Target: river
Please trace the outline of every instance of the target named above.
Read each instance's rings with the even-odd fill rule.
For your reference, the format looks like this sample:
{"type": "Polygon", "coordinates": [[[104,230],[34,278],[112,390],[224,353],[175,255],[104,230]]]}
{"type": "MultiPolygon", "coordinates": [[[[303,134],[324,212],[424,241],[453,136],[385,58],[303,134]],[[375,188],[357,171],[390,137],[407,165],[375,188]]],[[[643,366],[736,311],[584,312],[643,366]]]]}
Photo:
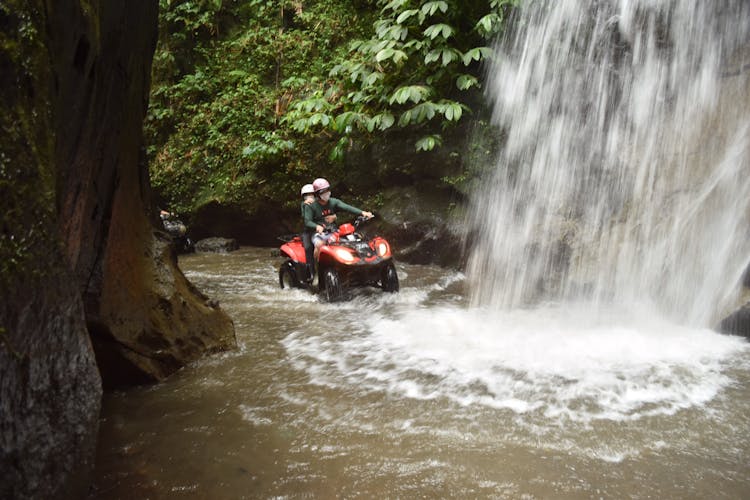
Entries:
{"type": "Polygon", "coordinates": [[[220,302],[234,320],[240,349],[211,356],[187,366],[162,384],[108,394],[104,397],[94,493],[95,498],[472,498],[749,498],[750,482],[750,345],[745,340],[655,320],[554,306],[498,314],[468,306],[463,274],[433,266],[398,265],[402,288],[399,294],[387,295],[375,289],[361,291],[349,302],[331,305],[304,291],[279,290],[277,278],[278,259],[264,248],[245,248],[230,254],[202,254],[180,257],[180,264],[191,281],[220,302]]]}
{"type": "Polygon", "coordinates": [[[474,236],[465,275],[441,267],[398,264],[402,292],[363,291],[347,302],[331,305],[304,291],[278,289],[278,260],[266,249],[248,248],[226,255],[203,254],[181,257],[180,264],[191,281],[222,304],[235,321],[239,349],[195,362],[159,385],[104,396],[94,496],[101,498],[673,498],[750,499],[750,344],[744,339],[717,334],[709,328],[739,303],[740,281],[749,264],[750,166],[750,9],[745,1],[557,0],[524,2],[487,71],[487,95],[494,101],[493,124],[505,133],[497,164],[471,196],[468,221],[474,236]]]}

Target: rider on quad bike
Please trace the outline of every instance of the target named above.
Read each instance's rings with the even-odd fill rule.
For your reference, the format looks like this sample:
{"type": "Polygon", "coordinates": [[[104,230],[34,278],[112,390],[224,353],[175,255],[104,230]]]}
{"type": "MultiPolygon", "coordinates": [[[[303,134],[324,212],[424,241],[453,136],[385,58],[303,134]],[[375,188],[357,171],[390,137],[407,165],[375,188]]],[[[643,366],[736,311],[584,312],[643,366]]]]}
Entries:
{"type": "Polygon", "coordinates": [[[318,260],[320,247],[329,240],[338,228],[337,219],[337,212],[343,210],[351,213],[355,215],[360,215],[368,219],[373,217],[371,212],[364,211],[347,204],[336,198],[331,198],[331,191],[329,182],[323,178],[318,178],[312,184],[317,202],[310,205],[310,209],[305,211],[305,227],[310,228],[315,230],[312,240],[315,247],[315,259],[318,260]]]}
{"type": "MultiPolygon", "coordinates": [[[[388,292],[397,292],[399,288],[398,278],[392,256],[390,246],[384,238],[377,236],[370,239],[355,231],[363,223],[374,216],[371,213],[357,209],[329,196],[330,186],[325,179],[317,179],[317,192],[320,202],[313,204],[317,218],[312,221],[316,230],[316,254],[318,265],[319,288],[329,302],[339,300],[346,296],[346,288],[352,286],[377,286],[388,292]],[[343,224],[337,228],[335,221],[335,212],[338,208],[360,215],[353,224],[343,224]]],[[[284,239],[279,253],[286,259],[279,269],[279,280],[281,288],[306,286],[298,277],[303,276],[306,260],[302,239],[298,236],[284,239]]]]}

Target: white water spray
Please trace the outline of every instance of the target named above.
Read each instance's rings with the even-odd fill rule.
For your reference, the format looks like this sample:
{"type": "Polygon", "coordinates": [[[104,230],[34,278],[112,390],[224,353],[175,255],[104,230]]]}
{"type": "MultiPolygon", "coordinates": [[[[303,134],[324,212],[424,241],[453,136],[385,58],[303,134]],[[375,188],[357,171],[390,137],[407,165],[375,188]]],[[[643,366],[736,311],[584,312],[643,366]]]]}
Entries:
{"type": "Polygon", "coordinates": [[[489,77],[489,92],[495,100],[494,121],[506,134],[504,147],[492,176],[477,195],[471,221],[478,238],[468,266],[473,305],[512,308],[547,301],[592,301],[597,309],[607,303],[625,307],[645,303],[676,321],[699,326],[710,325],[736,298],[740,277],[750,258],[750,5],[744,1],[558,0],[551,2],[529,2],[513,25],[519,27],[500,43],[489,77]]]}

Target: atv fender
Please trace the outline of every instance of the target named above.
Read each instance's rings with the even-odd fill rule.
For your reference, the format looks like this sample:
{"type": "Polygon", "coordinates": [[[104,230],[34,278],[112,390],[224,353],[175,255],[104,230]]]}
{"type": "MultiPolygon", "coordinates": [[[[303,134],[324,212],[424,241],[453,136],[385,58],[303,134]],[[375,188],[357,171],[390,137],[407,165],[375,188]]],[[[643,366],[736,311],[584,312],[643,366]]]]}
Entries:
{"type": "Polygon", "coordinates": [[[282,256],[285,256],[298,263],[306,264],[306,259],[304,247],[300,241],[294,241],[283,244],[280,248],[280,252],[282,256]]]}

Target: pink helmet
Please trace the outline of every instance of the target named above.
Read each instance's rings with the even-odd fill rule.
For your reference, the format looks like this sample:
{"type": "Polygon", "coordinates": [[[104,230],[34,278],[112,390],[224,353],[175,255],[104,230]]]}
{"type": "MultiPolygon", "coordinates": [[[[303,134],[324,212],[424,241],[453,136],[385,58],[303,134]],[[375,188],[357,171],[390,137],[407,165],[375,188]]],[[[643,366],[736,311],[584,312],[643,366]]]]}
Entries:
{"type": "Polygon", "coordinates": [[[312,184],[316,194],[318,194],[323,191],[328,189],[329,191],[330,189],[330,185],[328,181],[326,179],[322,178],[318,178],[313,181],[313,184],[312,184]]]}

